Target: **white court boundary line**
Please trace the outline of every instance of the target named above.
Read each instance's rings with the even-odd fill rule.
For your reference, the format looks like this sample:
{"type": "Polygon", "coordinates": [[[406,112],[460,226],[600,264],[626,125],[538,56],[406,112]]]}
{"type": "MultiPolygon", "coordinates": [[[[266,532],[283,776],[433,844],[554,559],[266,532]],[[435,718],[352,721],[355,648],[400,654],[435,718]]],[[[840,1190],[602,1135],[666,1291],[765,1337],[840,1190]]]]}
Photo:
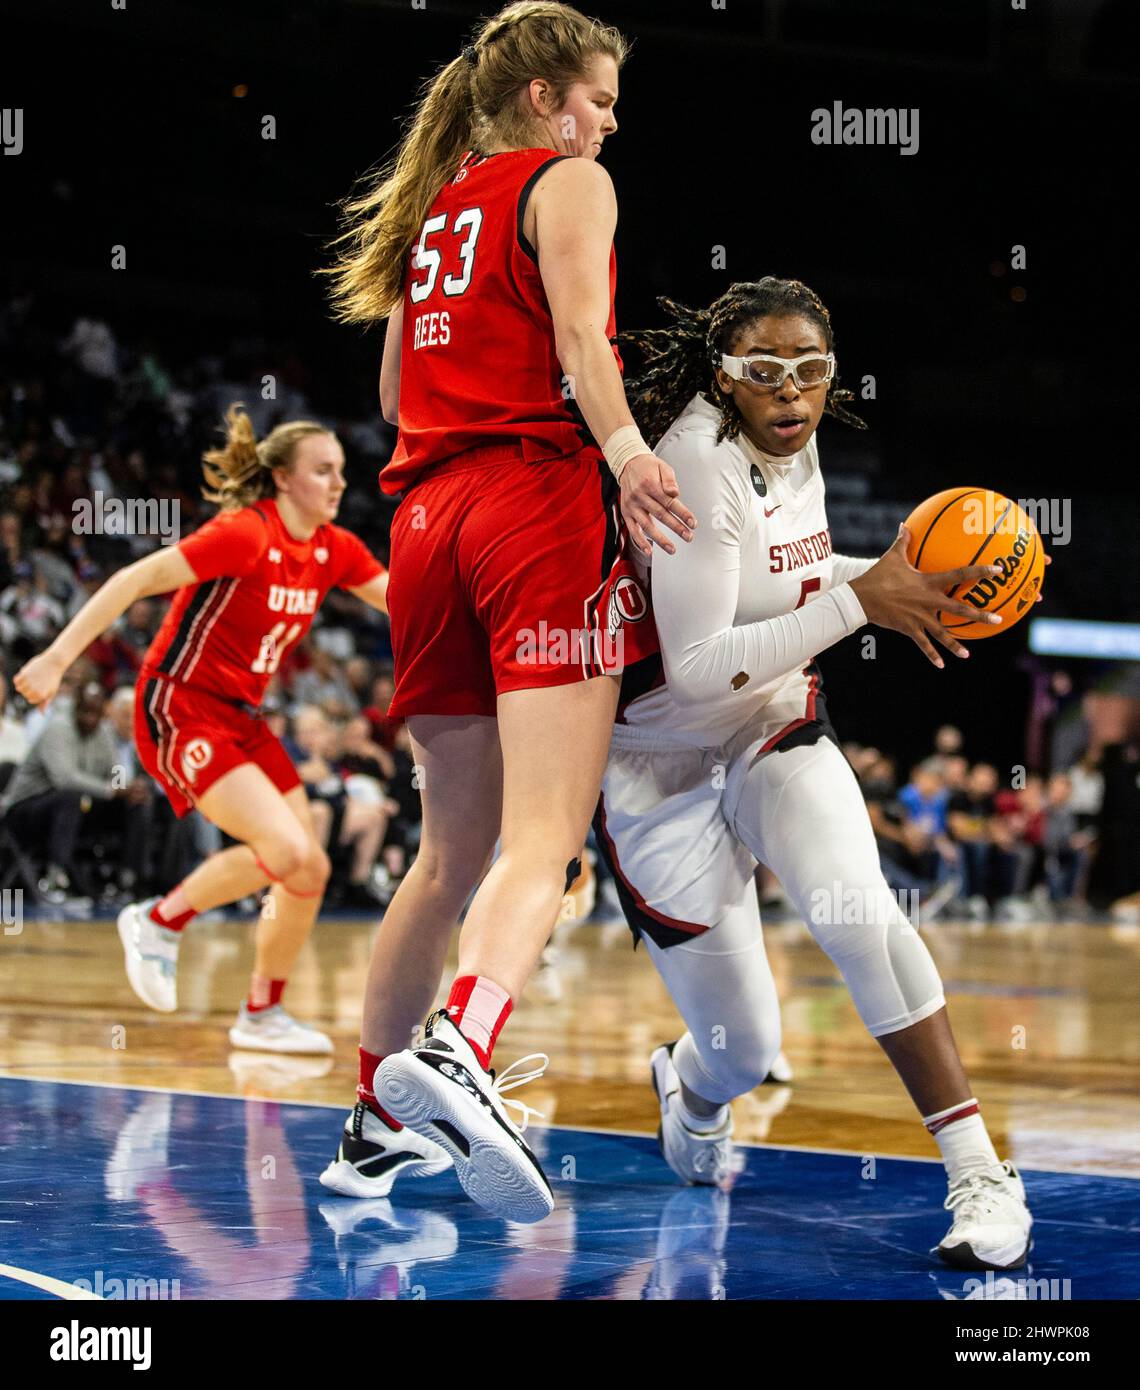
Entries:
{"type": "Polygon", "coordinates": [[[32,1271],[0,1263],[0,1276],[35,1287],[65,1300],[105,1301],[100,1295],[64,1281],[32,1271]]]}
{"type": "MultiPolygon", "coordinates": [[[[240,1102],[254,1101],[258,1103],[297,1106],[343,1111],[348,1108],[345,1104],[267,1097],[248,1097],[234,1094],[102,1081],[88,1081],[30,1076],[0,1070],[0,1078],[49,1085],[72,1085],[169,1095],[180,1095],[240,1102]]],[[[766,1151],[818,1154],[864,1159],[868,1157],[942,1166],[941,1158],[878,1152],[870,1155],[863,1150],[780,1144],[764,1144],[738,1141],[736,1148],[766,1151]]],[[[1018,1171],[1074,1176],[1107,1177],[1140,1183],[1137,1173],[1099,1167],[1094,1169],[1055,1167],[1035,1167],[1018,1171]]],[[[578,1125],[551,1124],[533,1127],[539,1129],[655,1140],[656,1135],[651,1132],[578,1125]]]]}

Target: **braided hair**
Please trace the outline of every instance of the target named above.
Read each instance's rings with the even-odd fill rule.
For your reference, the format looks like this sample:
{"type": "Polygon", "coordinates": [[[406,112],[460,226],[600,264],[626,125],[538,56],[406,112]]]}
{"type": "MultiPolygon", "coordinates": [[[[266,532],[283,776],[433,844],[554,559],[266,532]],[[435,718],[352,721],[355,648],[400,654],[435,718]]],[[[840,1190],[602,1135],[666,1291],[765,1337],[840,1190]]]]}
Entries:
{"type": "MultiPolygon", "coordinates": [[[[619,333],[619,348],[637,348],[645,357],[643,372],[625,386],[632,414],[651,446],[661,438],[694,395],[700,391],[723,412],[716,441],[737,438],[744,420],[731,395],[721,390],[714,371],[740,327],[763,316],[802,315],[821,328],[828,352],[835,350],[829,312],[815,292],[799,281],[767,276],[755,282],[736,282],[707,309],[691,309],[663,295],[656,301],[672,321],[668,327],[619,333]]],[[[834,378],[829,390],[825,411],[857,429],[867,429],[866,422],[843,407],[853,396],[852,391],[836,389],[838,377],[834,378]]]]}

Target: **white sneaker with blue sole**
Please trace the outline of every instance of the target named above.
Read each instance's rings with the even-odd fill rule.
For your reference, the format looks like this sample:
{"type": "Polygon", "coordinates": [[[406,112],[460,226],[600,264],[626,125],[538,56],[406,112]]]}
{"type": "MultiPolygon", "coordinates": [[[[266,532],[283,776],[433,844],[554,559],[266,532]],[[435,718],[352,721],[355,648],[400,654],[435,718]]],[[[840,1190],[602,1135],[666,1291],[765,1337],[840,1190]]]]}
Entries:
{"type": "Polygon", "coordinates": [[[117,915],[117,929],[123,948],[128,979],[136,995],[152,1009],[166,1014],[177,1009],[177,963],[182,934],[157,924],[150,915],[151,909],[160,899],[156,897],[142,902],[128,904],[117,915]]]}
{"type": "Polygon", "coordinates": [[[236,1021],[229,1031],[229,1039],[232,1046],[238,1049],[306,1055],[329,1055],[334,1050],[332,1041],[326,1034],[293,1018],[280,1004],[251,1012],[243,1001],[236,1021]]]}

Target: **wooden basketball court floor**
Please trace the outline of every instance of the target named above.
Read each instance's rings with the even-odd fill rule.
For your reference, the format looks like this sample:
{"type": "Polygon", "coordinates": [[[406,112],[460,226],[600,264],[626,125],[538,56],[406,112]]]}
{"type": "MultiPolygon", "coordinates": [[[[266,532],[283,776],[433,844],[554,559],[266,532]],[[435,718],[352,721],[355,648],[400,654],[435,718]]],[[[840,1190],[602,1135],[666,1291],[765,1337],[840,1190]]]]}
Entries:
{"type": "MultiPolygon", "coordinates": [[[[179,1013],[159,1016],[138,1003],[125,979],[114,922],[28,921],[0,942],[0,1297],[131,1296],[203,1297],[942,1298],[1019,1296],[1009,1280],[988,1283],[943,1268],[929,1252],[948,1225],[938,1154],[880,1049],[865,1033],[836,971],[800,924],[768,926],[765,934],[782,1001],[785,1049],[796,1075],[790,1085],[764,1085],[734,1106],[746,1166],[730,1192],[680,1187],[655,1149],[657,1114],[646,1065],[652,1047],[679,1034],[677,1016],[650,963],[619,923],[577,925],[561,939],[562,999],[551,1003],[532,988],[516,1009],[495,1055],[501,1066],[532,1050],[550,1054],[548,1073],[519,1094],[547,1117],[529,1132],[560,1203],[552,1217],[532,1228],[497,1222],[466,1201],[453,1177],[398,1182],[388,1200],[336,1199],[317,1183],[353,1095],[361,997],[374,921],[321,920],[288,988],[287,1007],[333,1035],[335,1057],[315,1059],[232,1052],[226,1034],[248,979],[252,923],[192,924],[181,956],[179,1013]]],[[[944,978],[957,1038],[998,1151],[1023,1169],[1037,1224],[1029,1279],[1071,1280],[1071,1298],[1140,1297],[1140,989],[1140,928],[1044,923],[1025,925],[936,924],[923,930],[944,978]]]]}

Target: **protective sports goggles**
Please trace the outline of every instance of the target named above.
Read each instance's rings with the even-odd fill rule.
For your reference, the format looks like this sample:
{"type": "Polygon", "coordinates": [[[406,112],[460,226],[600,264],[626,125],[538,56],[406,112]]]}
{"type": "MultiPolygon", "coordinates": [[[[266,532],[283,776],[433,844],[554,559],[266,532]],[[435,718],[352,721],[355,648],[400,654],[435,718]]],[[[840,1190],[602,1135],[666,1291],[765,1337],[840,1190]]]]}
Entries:
{"type": "Polygon", "coordinates": [[[803,390],[829,382],[835,374],[835,354],[820,355],[812,353],[790,360],[771,356],[759,355],[740,357],[721,354],[720,365],[733,380],[747,380],[759,386],[773,390],[780,388],[790,374],[798,390],[803,390]]]}

